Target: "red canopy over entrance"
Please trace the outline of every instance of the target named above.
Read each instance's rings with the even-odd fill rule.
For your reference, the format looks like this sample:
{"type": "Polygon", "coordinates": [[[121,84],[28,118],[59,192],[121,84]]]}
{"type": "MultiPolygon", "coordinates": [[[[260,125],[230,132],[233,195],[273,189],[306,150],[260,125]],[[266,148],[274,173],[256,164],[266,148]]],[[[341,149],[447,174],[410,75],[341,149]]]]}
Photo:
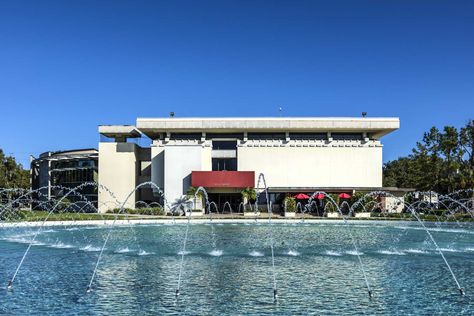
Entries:
{"type": "Polygon", "coordinates": [[[191,176],[191,180],[192,186],[197,187],[201,186],[207,188],[244,188],[248,187],[252,188],[255,187],[255,175],[254,171],[192,171],[191,176]]]}

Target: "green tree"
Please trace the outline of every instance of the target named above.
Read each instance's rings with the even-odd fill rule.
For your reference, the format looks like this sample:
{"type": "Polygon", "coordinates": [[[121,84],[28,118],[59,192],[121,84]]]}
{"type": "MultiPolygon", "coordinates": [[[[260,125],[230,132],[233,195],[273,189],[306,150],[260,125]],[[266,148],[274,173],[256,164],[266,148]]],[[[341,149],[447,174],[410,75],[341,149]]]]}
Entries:
{"type": "Polygon", "coordinates": [[[4,155],[4,151],[0,149],[0,188],[29,188],[30,184],[30,175],[28,170],[24,170],[21,164],[17,163],[14,157],[4,155]]]}
{"type": "Polygon", "coordinates": [[[194,198],[195,196],[199,198],[202,198],[203,196],[203,192],[201,191],[198,192],[198,188],[191,186],[190,186],[187,191],[186,194],[187,198],[190,199],[194,198]],[[196,194],[197,192],[197,196],[196,194]]]}
{"type": "Polygon", "coordinates": [[[429,132],[425,133],[421,142],[417,142],[416,147],[411,151],[413,152],[411,158],[413,161],[411,172],[410,182],[413,183],[415,188],[426,191],[431,190],[439,191],[439,186],[441,174],[441,166],[442,160],[440,156],[440,151],[439,147],[440,139],[440,132],[436,127],[432,127],[429,132]]]}
{"type": "Polygon", "coordinates": [[[458,188],[459,188],[459,173],[462,161],[463,151],[462,147],[460,145],[460,141],[459,134],[456,128],[451,126],[446,126],[443,133],[440,133],[439,138],[439,149],[442,157],[441,172],[441,176],[439,179],[439,186],[447,192],[451,192],[458,188]]]}
{"type": "Polygon", "coordinates": [[[289,196],[286,196],[283,202],[284,207],[286,212],[296,212],[297,204],[295,198],[288,195],[289,196]]]}
{"type": "Polygon", "coordinates": [[[248,202],[256,200],[257,196],[257,193],[255,189],[253,188],[248,187],[241,191],[242,200],[248,202]]]}
{"type": "Polygon", "coordinates": [[[418,142],[413,150],[411,155],[386,163],[383,170],[384,176],[384,186],[408,187],[426,191],[431,190],[443,193],[450,192],[461,189],[474,188],[474,159],[473,155],[474,139],[474,124],[473,120],[469,120],[467,124],[459,132],[454,126],[445,126],[441,132],[436,127],[432,127],[429,132],[425,133],[422,140],[418,142]]]}
{"type": "Polygon", "coordinates": [[[461,165],[461,182],[464,188],[474,188],[474,120],[470,119],[465,127],[461,128],[460,133],[460,145],[464,152],[466,158],[461,165]]]}
{"type": "Polygon", "coordinates": [[[414,188],[416,185],[416,183],[420,183],[421,176],[418,169],[417,169],[413,157],[401,157],[401,158],[386,163],[383,168],[384,173],[383,184],[386,187],[395,187],[414,188]]]}

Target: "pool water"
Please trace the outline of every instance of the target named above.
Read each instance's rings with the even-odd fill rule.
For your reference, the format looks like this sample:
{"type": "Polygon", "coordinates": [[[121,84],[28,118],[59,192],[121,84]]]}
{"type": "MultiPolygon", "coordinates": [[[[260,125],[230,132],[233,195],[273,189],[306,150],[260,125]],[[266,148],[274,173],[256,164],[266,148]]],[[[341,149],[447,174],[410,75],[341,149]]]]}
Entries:
{"type": "Polygon", "coordinates": [[[91,294],[86,292],[100,250],[109,228],[102,226],[74,227],[45,227],[35,241],[18,274],[12,291],[6,291],[6,285],[19,263],[37,227],[0,228],[0,280],[3,284],[0,294],[0,314],[25,315],[39,314],[82,315],[178,314],[183,315],[315,315],[366,314],[474,315],[474,224],[426,224],[445,255],[466,295],[461,296],[447,267],[426,233],[416,222],[359,222],[347,224],[330,222],[314,224],[302,223],[272,224],[191,224],[183,263],[180,296],[175,298],[183,241],[186,225],[176,224],[120,226],[113,229],[100,263],[91,294]],[[273,283],[270,244],[273,235],[276,280],[279,296],[276,302],[273,298],[273,283]],[[374,297],[369,299],[366,285],[351,238],[352,233],[374,297]]]}

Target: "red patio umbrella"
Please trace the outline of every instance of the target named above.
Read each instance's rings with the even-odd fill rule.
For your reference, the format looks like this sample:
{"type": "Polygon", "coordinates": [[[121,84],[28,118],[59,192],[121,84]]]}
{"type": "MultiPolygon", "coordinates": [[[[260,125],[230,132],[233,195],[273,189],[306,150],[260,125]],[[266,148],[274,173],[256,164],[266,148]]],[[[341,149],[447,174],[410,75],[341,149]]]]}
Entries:
{"type": "Polygon", "coordinates": [[[294,198],[299,199],[309,199],[309,196],[303,193],[300,193],[296,195],[295,194],[294,198]]]}
{"type": "Polygon", "coordinates": [[[320,200],[325,198],[325,194],[321,193],[319,193],[315,195],[315,198],[320,200]]]}
{"type": "Polygon", "coordinates": [[[351,197],[349,194],[345,193],[342,193],[338,195],[339,197],[343,199],[347,199],[351,197]]]}

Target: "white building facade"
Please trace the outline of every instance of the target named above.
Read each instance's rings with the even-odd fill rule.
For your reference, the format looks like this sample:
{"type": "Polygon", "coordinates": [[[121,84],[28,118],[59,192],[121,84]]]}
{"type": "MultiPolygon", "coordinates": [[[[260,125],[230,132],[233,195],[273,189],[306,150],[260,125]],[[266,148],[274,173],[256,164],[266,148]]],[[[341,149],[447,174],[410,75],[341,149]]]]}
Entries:
{"type": "Polygon", "coordinates": [[[161,189],[168,204],[184,196],[190,186],[204,186],[209,194],[209,199],[221,206],[226,200],[235,208],[239,204],[240,192],[247,187],[264,188],[264,183],[258,183],[259,174],[263,174],[274,203],[278,205],[279,195],[295,192],[313,192],[319,190],[329,192],[350,192],[382,188],[382,137],[400,127],[399,118],[365,118],[138,118],[135,126],[111,125],[99,126],[99,133],[109,140],[99,143],[99,211],[106,211],[118,202],[127,199],[125,206],[133,209],[139,201],[163,201],[161,189]],[[143,147],[129,140],[144,137],[151,139],[151,145],[143,147]],[[150,180],[157,186],[144,185],[135,192],[135,187],[150,180]]]}

